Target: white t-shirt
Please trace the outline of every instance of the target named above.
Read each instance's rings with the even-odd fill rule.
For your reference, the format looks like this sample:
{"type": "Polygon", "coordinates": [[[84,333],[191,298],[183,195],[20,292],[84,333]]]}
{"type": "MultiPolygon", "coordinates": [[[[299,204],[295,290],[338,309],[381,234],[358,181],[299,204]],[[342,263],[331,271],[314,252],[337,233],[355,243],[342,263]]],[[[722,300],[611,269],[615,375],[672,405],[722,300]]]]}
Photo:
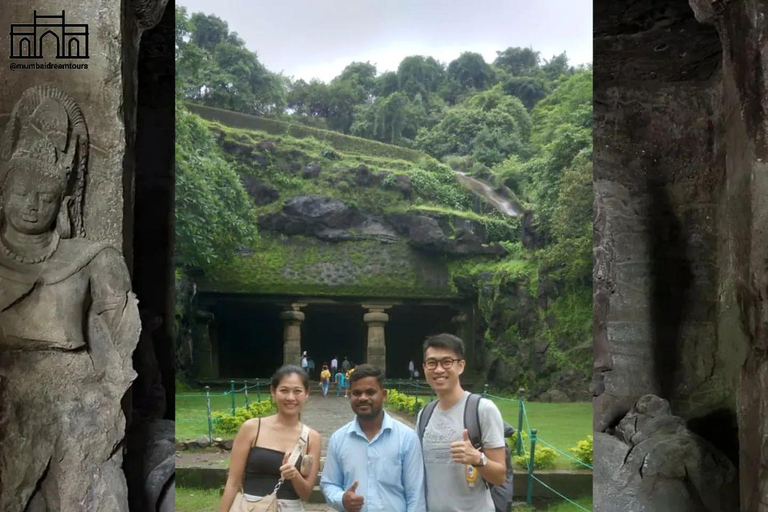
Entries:
{"type": "Polygon", "coordinates": [[[338,362],[336,358],[332,359],[330,367],[331,366],[333,368],[337,368],[338,366],[338,362]]]}
{"type": "MultiPolygon", "coordinates": [[[[427,500],[427,509],[431,511],[450,512],[494,512],[495,508],[490,493],[480,475],[473,488],[469,488],[465,475],[465,466],[455,462],[450,455],[450,443],[462,440],[464,425],[464,410],[469,392],[465,391],[462,399],[448,411],[442,411],[436,406],[426,427],[422,444],[426,472],[427,500]]],[[[498,408],[491,400],[483,399],[479,402],[478,410],[483,447],[489,449],[503,447],[505,443],[503,435],[503,420],[498,408]]],[[[417,421],[416,432],[421,415],[420,411],[417,421]]]]}

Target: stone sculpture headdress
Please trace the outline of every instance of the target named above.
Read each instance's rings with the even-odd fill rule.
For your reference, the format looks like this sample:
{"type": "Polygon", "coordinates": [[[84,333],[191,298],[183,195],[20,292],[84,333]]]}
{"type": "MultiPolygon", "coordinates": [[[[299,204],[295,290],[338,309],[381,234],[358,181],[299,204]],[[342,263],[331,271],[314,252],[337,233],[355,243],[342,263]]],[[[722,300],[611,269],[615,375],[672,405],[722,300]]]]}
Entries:
{"type": "Polygon", "coordinates": [[[64,197],[56,224],[61,238],[85,237],[83,218],[83,201],[89,142],[87,128],[81,111],[74,101],[57,88],[49,86],[37,86],[26,90],[13,109],[0,146],[0,202],[1,206],[7,177],[10,171],[42,174],[60,180],[64,187],[64,197]]]}

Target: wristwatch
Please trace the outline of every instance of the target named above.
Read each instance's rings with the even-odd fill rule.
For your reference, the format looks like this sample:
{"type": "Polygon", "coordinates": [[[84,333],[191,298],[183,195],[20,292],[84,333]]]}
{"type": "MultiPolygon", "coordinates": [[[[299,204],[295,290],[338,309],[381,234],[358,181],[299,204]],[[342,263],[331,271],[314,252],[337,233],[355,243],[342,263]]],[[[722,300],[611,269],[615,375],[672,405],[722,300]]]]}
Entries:
{"type": "Polygon", "coordinates": [[[474,464],[475,467],[485,467],[488,461],[487,457],[484,452],[480,452],[481,454],[480,464],[474,464]]]}

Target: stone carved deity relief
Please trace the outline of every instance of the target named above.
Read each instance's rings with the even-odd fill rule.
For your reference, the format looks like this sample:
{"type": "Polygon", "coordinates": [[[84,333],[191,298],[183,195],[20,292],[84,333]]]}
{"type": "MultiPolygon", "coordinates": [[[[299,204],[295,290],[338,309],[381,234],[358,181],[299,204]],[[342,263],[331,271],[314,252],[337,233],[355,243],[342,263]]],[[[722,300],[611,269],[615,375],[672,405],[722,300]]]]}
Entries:
{"type": "Polygon", "coordinates": [[[25,91],[11,113],[0,147],[0,510],[11,512],[61,511],[128,511],[126,485],[121,466],[125,420],[120,403],[135,376],[131,359],[141,331],[136,296],[131,292],[129,274],[122,254],[116,248],[87,239],[83,222],[83,201],[86,190],[89,141],[86,124],[79,106],[56,87],[38,86],[25,91]]]}

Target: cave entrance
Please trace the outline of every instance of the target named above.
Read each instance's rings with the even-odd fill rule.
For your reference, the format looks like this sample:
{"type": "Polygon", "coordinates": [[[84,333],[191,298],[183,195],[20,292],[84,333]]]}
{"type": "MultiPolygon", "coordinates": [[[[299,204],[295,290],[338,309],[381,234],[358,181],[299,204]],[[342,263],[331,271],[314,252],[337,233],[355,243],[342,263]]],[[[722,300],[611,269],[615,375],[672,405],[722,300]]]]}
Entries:
{"type": "Polygon", "coordinates": [[[452,323],[452,318],[457,314],[456,310],[444,305],[429,305],[408,304],[398,305],[387,311],[389,315],[389,321],[386,327],[386,378],[409,378],[408,363],[412,358],[416,369],[422,375],[423,352],[422,346],[426,336],[442,333],[450,333],[455,334],[457,328],[452,323]]]}
{"type": "MultiPolygon", "coordinates": [[[[271,301],[253,298],[218,298],[206,301],[213,318],[209,331],[212,357],[212,373],[206,377],[218,379],[269,378],[284,362],[284,322],[279,316],[290,307],[282,300],[271,301]]],[[[310,378],[317,381],[323,364],[329,364],[335,356],[340,366],[345,356],[354,364],[369,362],[367,342],[369,328],[364,319],[369,302],[314,302],[310,301],[294,305],[305,315],[301,325],[301,351],[306,351],[316,364],[310,378]]],[[[427,336],[444,332],[455,333],[458,327],[453,322],[459,308],[455,305],[414,303],[383,306],[389,319],[384,326],[386,345],[385,373],[388,378],[409,378],[408,363],[412,358],[416,368],[422,374],[422,343],[427,336]]],[[[467,344],[468,359],[471,352],[471,344],[467,344]]]]}
{"type": "Polygon", "coordinates": [[[356,304],[310,304],[304,308],[305,318],[301,328],[301,340],[302,351],[307,351],[308,356],[312,358],[315,364],[315,370],[311,374],[311,379],[318,380],[323,363],[330,365],[332,358],[337,357],[340,366],[345,356],[349,359],[352,364],[358,364],[366,361],[366,350],[367,328],[363,319],[364,311],[360,305],[356,304]]]}
{"type": "Polygon", "coordinates": [[[278,315],[286,308],[273,304],[234,300],[217,302],[212,309],[215,319],[214,338],[213,343],[218,353],[218,378],[270,378],[276,369],[282,365],[283,357],[283,324],[278,315]]]}

